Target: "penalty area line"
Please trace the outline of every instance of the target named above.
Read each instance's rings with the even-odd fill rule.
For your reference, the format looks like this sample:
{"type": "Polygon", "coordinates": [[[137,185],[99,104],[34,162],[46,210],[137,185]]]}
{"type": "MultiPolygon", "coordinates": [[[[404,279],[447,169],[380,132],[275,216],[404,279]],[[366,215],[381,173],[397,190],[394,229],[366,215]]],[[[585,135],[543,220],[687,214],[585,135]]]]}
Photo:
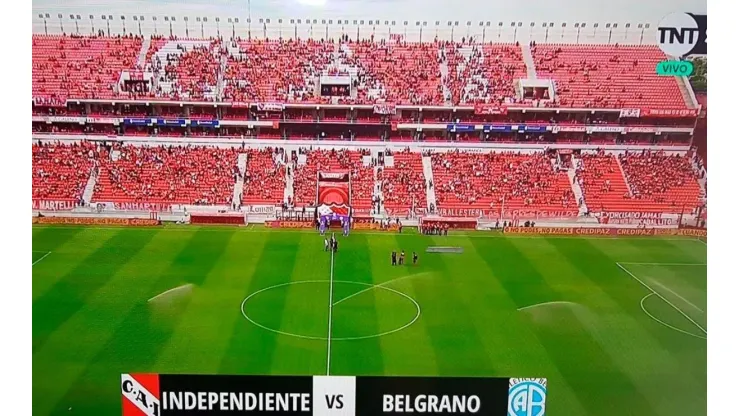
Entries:
{"type": "Polygon", "coordinates": [[[616,265],[639,283],[661,299],[666,303],[673,308],[698,328],[705,334],[707,334],[707,330],[690,317],[683,311],[651,287],[645,283],[631,272],[619,263],[617,261],[616,265]]]}
{"type": "MultiPolygon", "coordinates": [[[[43,255],[43,256],[32,263],[32,267],[36,264],[43,260],[44,259],[53,252],[50,251],[43,255]]],[[[38,252],[40,251],[36,251],[34,252],[38,252]]]]}

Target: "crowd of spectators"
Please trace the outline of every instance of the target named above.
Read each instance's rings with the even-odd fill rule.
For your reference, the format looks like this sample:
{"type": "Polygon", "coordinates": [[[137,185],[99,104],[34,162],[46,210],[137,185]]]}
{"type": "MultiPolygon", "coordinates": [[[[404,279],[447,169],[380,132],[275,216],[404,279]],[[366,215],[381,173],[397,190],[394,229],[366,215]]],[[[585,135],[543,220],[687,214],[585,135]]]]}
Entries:
{"type": "Polygon", "coordinates": [[[682,96],[676,79],[671,77],[660,77],[655,74],[655,67],[661,61],[666,60],[666,56],[655,46],[617,45],[577,45],[539,44],[531,43],[531,49],[538,77],[552,79],[556,82],[557,104],[566,107],[611,108],[686,108],[686,104],[682,96]]]}
{"type": "Polygon", "coordinates": [[[68,97],[92,99],[103,99],[112,98],[118,94],[116,86],[122,71],[135,69],[138,55],[143,43],[143,38],[138,36],[120,36],[116,37],[86,36],[32,35],[32,96],[42,103],[63,103],[68,97]]]}
{"type": "Polygon", "coordinates": [[[268,147],[263,149],[250,149],[248,152],[246,174],[245,172],[242,200],[246,204],[264,204],[268,205],[279,204],[284,200],[285,184],[286,184],[285,167],[281,162],[284,160],[284,152],[282,148],[272,148],[268,147]]]}
{"type": "Polygon", "coordinates": [[[220,65],[220,57],[223,52],[222,44],[217,38],[204,45],[192,45],[176,44],[177,53],[166,53],[164,63],[158,56],[154,56],[152,64],[153,69],[160,82],[169,82],[174,85],[167,94],[160,89],[158,95],[177,100],[213,101],[216,97],[216,87],[220,65]]]}
{"type": "Polygon", "coordinates": [[[697,180],[697,173],[692,166],[690,158],[678,154],[670,155],[662,151],[654,152],[645,150],[641,152],[627,152],[619,157],[632,194],[635,199],[642,200],[647,202],[679,208],[685,204],[692,208],[698,204],[701,197],[701,189],[697,180]]]}
{"type": "Polygon", "coordinates": [[[80,201],[98,154],[95,144],[88,142],[74,143],[70,144],[62,143],[45,143],[39,142],[32,145],[32,198],[40,200],[69,201],[80,201]]]}
{"type": "Polygon", "coordinates": [[[235,180],[238,173],[237,162],[238,149],[198,146],[138,146],[118,144],[100,151],[100,173],[93,196],[94,201],[163,203],[164,204],[196,204],[211,205],[231,204],[235,180]]]}
{"type": "Polygon", "coordinates": [[[314,102],[318,100],[316,92],[316,82],[321,71],[327,67],[335,47],[334,43],[312,40],[255,40],[234,42],[239,49],[239,54],[229,54],[224,75],[225,86],[224,101],[246,102],[250,101],[273,102],[297,101],[314,102]]]}
{"type": "Polygon", "coordinates": [[[434,185],[437,201],[436,206],[440,208],[451,208],[464,207],[469,208],[492,209],[506,204],[507,208],[526,208],[546,210],[557,210],[572,209],[576,207],[573,193],[565,173],[557,172],[544,152],[531,154],[506,152],[496,153],[467,153],[454,151],[432,155],[432,164],[435,181],[434,185]]]}
{"type": "Polygon", "coordinates": [[[417,208],[426,209],[427,194],[426,196],[427,184],[423,171],[421,153],[411,152],[408,148],[399,152],[387,152],[385,156],[393,156],[394,162],[393,167],[385,166],[379,173],[382,186],[384,205],[389,212],[397,213],[401,210],[411,210],[415,212],[417,208]]]}

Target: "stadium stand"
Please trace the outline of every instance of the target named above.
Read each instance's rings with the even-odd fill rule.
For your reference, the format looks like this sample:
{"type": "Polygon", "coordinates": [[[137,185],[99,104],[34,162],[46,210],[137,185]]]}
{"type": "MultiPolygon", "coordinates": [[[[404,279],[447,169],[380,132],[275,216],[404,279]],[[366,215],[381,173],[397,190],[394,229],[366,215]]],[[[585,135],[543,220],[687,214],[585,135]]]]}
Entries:
{"type": "Polygon", "coordinates": [[[382,188],[385,208],[396,215],[402,214],[406,215],[408,211],[427,207],[426,189],[427,185],[423,171],[421,154],[405,151],[392,153],[394,160],[394,167],[384,167],[382,171],[382,188]]]}
{"type": "Polygon", "coordinates": [[[583,191],[584,200],[589,209],[594,212],[606,212],[610,211],[621,212],[627,212],[635,209],[636,205],[631,196],[616,157],[603,151],[593,154],[583,154],[580,158],[582,165],[578,170],[577,178],[583,191]]]}
{"type": "Polygon", "coordinates": [[[142,47],[143,38],[131,36],[109,38],[109,37],[51,36],[32,35],[32,96],[40,103],[62,103],[69,97],[80,98],[103,99],[112,98],[118,95],[114,87],[119,80],[122,71],[136,68],[137,55],[142,47]]]}
{"type": "Polygon", "coordinates": [[[435,191],[438,199],[437,208],[462,209],[500,210],[503,204],[506,210],[519,210],[553,212],[577,212],[576,202],[566,174],[557,171],[544,153],[529,154],[508,152],[499,153],[469,154],[456,152],[437,153],[432,156],[435,191]]]}
{"type": "Polygon", "coordinates": [[[84,189],[91,172],[97,153],[95,145],[88,142],[83,142],[79,144],[65,144],[61,143],[49,144],[33,144],[32,149],[32,198],[40,200],[72,201],[76,202],[80,200],[84,189]]]}
{"type": "Polygon", "coordinates": [[[544,44],[537,44],[531,47],[538,78],[552,78],[556,83],[558,105],[566,107],[620,108],[687,108],[675,77],[660,77],[655,74],[655,69],[658,62],[666,60],[665,55],[655,46],[544,44]]]}
{"type": "Polygon", "coordinates": [[[93,202],[141,202],[163,204],[199,204],[206,205],[227,204],[231,202],[237,169],[237,151],[233,147],[228,149],[200,146],[169,146],[139,147],[131,145],[117,145],[100,150],[100,173],[93,197],[93,202]]]}
{"type": "Polygon", "coordinates": [[[320,41],[266,40],[232,42],[230,46],[226,69],[224,76],[225,84],[224,96],[226,101],[247,102],[251,100],[284,102],[291,101],[312,102],[317,101],[315,78],[327,65],[334,49],[334,44],[320,41]]]}
{"type": "Polygon", "coordinates": [[[677,213],[689,211],[700,203],[699,199],[703,196],[701,189],[696,179],[696,174],[688,157],[679,155],[668,155],[661,151],[657,152],[643,151],[645,152],[629,152],[620,156],[620,160],[633,195],[635,199],[640,201],[640,210],[646,212],[666,212],[677,213]]]}
{"type": "Polygon", "coordinates": [[[247,163],[247,167],[244,180],[244,185],[242,197],[242,204],[247,205],[255,204],[262,205],[262,204],[271,205],[279,204],[284,200],[285,180],[286,182],[284,166],[277,162],[280,154],[277,149],[267,148],[263,149],[250,149],[248,152],[247,163]]]}

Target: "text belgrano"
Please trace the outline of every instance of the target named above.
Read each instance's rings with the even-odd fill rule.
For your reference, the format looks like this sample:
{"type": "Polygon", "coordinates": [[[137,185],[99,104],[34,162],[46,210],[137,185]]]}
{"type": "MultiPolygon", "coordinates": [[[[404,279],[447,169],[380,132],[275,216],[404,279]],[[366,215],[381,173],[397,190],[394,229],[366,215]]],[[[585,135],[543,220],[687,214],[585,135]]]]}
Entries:
{"type": "Polygon", "coordinates": [[[163,410],[196,410],[219,411],[243,411],[310,412],[310,393],[260,393],[238,392],[162,392],[163,410]]]}
{"type": "Polygon", "coordinates": [[[432,395],[419,395],[414,398],[408,395],[389,395],[383,395],[383,412],[407,413],[477,413],[480,409],[480,398],[475,395],[470,396],[460,395],[444,395],[440,396],[432,395]]]}

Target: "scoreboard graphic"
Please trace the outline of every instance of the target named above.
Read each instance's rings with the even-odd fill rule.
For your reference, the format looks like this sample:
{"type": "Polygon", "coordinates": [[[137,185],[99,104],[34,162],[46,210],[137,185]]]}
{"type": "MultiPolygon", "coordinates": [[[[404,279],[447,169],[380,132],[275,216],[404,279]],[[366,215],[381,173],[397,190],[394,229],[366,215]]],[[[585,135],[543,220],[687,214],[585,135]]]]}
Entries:
{"type": "Polygon", "coordinates": [[[542,378],[402,377],[306,376],[250,376],[204,375],[121,374],[122,411],[124,416],[213,415],[245,413],[262,415],[295,414],[338,416],[358,416],[406,414],[411,413],[423,414],[513,416],[544,416],[547,380],[542,378]]]}

